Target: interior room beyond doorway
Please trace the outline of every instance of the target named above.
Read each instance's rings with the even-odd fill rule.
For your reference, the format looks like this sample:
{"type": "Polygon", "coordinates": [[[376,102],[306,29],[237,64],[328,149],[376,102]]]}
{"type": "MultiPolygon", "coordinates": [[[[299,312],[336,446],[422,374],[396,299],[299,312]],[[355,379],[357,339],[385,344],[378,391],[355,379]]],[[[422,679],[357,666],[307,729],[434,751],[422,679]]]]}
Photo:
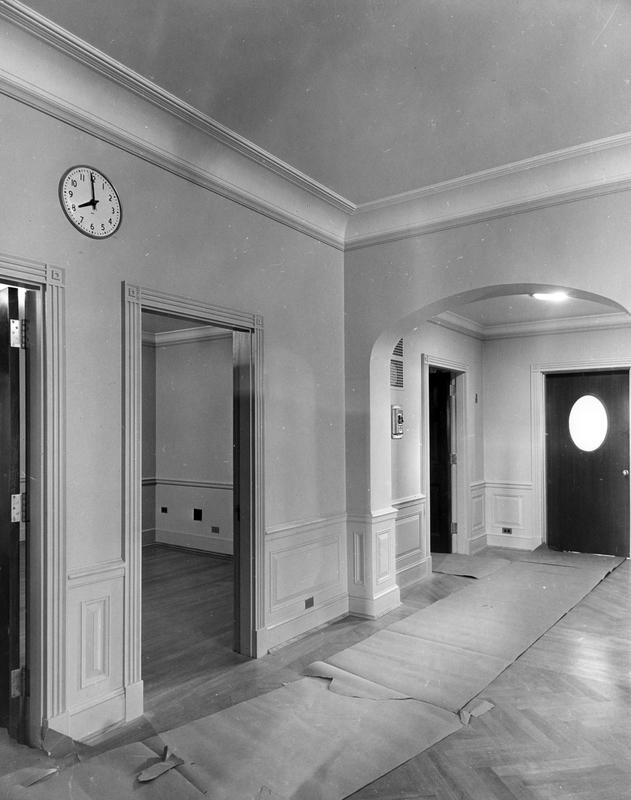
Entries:
{"type": "Polygon", "coordinates": [[[233,464],[233,354],[232,331],[202,324],[196,321],[142,311],[142,456],[143,624],[142,661],[145,713],[150,716],[221,672],[248,658],[234,653],[233,464]]]}

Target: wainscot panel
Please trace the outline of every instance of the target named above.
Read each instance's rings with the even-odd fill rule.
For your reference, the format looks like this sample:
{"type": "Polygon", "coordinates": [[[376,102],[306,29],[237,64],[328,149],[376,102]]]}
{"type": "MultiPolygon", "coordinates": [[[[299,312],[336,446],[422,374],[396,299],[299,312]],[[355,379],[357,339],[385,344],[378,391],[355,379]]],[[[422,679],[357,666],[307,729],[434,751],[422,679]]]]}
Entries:
{"type": "Polygon", "coordinates": [[[67,625],[67,651],[75,655],[67,660],[67,698],[70,729],[68,734],[78,739],[103,726],[103,721],[92,709],[97,704],[107,703],[111,705],[112,724],[125,718],[125,691],[123,685],[123,654],[121,637],[112,635],[113,631],[122,630],[124,626],[123,614],[124,564],[120,559],[92,566],[73,570],[68,576],[67,625]],[[94,726],[91,731],[91,718],[94,726]]]}
{"type": "Polygon", "coordinates": [[[395,529],[396,567],[397,584],[402,588],[411,585],[428,576],[431,569],[431,563],[425,538],[426,526],[426,498],[422,496],[408,498],[392,505],[396,508],[395,529]]]}
{"type": "Polygon", "coordinates": [[[487,545],[486,526],[485,503],[485,485],[483,481],[479,481],[472,484],[470,490],[470,510],[471,530],[469,546],[469,553],[472,555],[484,549],[487,545]]]}
{"type": "Polygon", "coordinates": [[[266,533],[266,559],[268,567],[266,643],[271,648],[348,613],[346,546],[346,514],[339,514],[270,528],[266,533]]]}
{"type": "Polygon", "coordinates": [[[531,483],[503,482],[486,482],[485,487],[485,513],[487,522],[486,529],[486,541],[487,545],[529,550],[535,549],[538,543],[535,539],[532,522],[533,518],[532,505],[533,492],[531,483]]]}

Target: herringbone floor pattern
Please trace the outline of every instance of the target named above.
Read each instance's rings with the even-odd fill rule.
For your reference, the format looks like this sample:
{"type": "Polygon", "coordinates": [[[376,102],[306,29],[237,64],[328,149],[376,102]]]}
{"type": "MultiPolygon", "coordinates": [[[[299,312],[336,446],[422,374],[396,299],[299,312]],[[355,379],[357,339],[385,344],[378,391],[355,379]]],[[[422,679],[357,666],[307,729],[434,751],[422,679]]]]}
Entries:
{"type": "Polygon", "coordinates": [[[494,710],[472,721],[470,725],[353,795],[353,800],[417,800],[428,798],[445,800],[630,800],[631,790],[631,564],[627,561],[608,577],[488,687],[482,696],[496,704],[494,710]]]}
{"type": "MultiPolygon", "coordinates": [[[[482,695],[496,706],[466,727],[351,796],[355,800],[601,800],[631,800],[631,561],[621,565],[489,686],[482,695]]],[[[95,753],[147,737],[300,679],[303,668],[315,660],[323,660],[470,583],[472,579],[436,574],[402,593],[403,606],[374,622],[347,617],[254,661],[233,654],[224,619],[217,609],[230,594],[230,566],[205,557],[159,549],[146,555],[145,630],[147,637],[143,645],[147,683],[147,716],[92,742],[95,753]],[[174,643],[164,640],[167,631],[174,632],[174,643]],[[207,605],[189,609],[203,597],[207,605]],[[204,619],[204,636],[198,629],[204,619]]],[[[0,774],[30,763],[21,748],[5,740],[0,738],[0,774]]],[[[491,548],[484,553],[514,560],[523,557],[519,552],[491,548]]]]}

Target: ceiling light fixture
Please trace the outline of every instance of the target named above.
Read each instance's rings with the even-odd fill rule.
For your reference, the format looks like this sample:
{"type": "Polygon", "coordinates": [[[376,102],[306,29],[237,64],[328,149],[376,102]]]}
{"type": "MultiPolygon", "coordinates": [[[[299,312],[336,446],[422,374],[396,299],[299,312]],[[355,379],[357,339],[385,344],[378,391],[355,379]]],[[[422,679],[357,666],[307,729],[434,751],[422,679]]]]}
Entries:
{"type": "Polygon", "coordinates": [[[536,299],[541,300],[553,302],[561,302],[568,299],[567,293],[560,291],[555,292],[545,293],[535,293],[531,296],[536,299]]]}

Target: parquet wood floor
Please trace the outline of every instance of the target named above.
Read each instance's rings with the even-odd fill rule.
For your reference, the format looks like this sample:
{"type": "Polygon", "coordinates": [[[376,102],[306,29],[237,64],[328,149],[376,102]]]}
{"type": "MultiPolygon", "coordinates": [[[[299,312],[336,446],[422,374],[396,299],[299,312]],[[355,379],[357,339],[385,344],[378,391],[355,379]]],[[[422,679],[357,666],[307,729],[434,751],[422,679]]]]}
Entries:
{"type": "MultiPolygon", "coordinates": [[[[488,687],[482,695],[496,705],[494,709],[420,755],[352,795],[353,800],[419,800],[424,797],[443,800],[631,800],[631,564],[627,561],[610,575],[488,687]]],[[[315,660],[322,660],[470,583],[471,579],[438,574],[403,592],[403,606],[374,622],[347,617],[254,661],[232,653],[230,629],[231,565],[205,556],[152,547],[145,552],[143,664],[146,694],[146,717],[102,743],[99,749],[137,740],[217,711],[300,678],[303,668],[315,660]]],[[[518,561],[522,554],[492,547],[484,553],[518,561]]]]}

